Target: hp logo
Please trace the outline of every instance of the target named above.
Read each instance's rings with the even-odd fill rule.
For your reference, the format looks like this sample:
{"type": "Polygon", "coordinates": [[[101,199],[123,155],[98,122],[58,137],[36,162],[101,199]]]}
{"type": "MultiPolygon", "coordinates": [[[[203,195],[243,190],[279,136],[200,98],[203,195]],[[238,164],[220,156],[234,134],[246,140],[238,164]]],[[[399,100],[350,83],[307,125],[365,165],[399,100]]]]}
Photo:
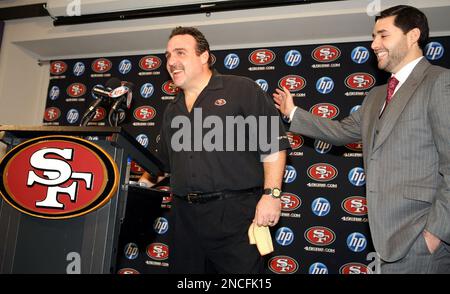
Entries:
{"type": "Polygon", "coordinates": [[[153,227],[154,231],[158,234],[160,235],[164,234],[168,231],[169,227],[169,224],[167,219],[163,217],[158,217],[154,222],[153,227]]]}
{"type": "Polygon", "coordinates": [[[289,50],[285,55],[285,56],[284,60],[287,65],[292,67],[296,66],[300,64],[302,59],[302,56],[300,52],[296,50],[289,50]]]}
{"type": "Polygon", "coordinates": [[[227,55],[224,60],[224,65],[227,69],[231,70],[236,68],[239,66],[240,60],[240,59],[237,54],[233,53],[231,53],[227,55]]]}
{"type": "Polygon", "coordinates": [[[286,165],[285,170],[284,177],[283,179],[284,183],[291,183],[296,179],[297,173],[294,167],[290,165],[286,165]]]}
{"type": "Polygon", "coordinates": [[[292,230],[290,228],[286,227],[282,227],[278,229],[275,235],[275,238],[278,244],[282,246],[287,246],[291,244],[294,240],[294,234],[292,230]]]}
{"type": "Polygon", "coordinates": [[[356,167],[351,170],[350,171],[348,175],[348,179],[352,185],[360,187],[365,185],[365,174],[364,169],[360,167],[356,167]]]}
{"type": "Polygon", "coordinates": [[[318,92],[322,94],[326,94],[330,93],[333,89],[334,87],[334,82],[331,78],[327,77],[321,77],[316,83],[316,88],[318,92]]]}
{"type": "Polygon", "coordinates": [[[323,263],[317,262],[313,264],[309,267],[309,269],[308,273],[311,274],[328,274],[328,268],[323,263]]]}
{"type": "Polygon", "coordinates": [[[59,98],[60,92],[60,90],[58,86],[54,86],[50,89],[49,94],[49,98],[52,100],[57,100],[55,99],[59,98]]]}
{"type": "Polygon", "coordinates": [[[332,148],[333,145],[323,141],[319,140],[316,139],[314,145],[315,150],[320,154],[325,154],[329,152],[332,148]]]}
{"type": "Polygon", "coordinates": [[[120,62],[119,67],[118,69],[120,73],[125,75],[125,74],[129,73],[132,67],[132,64],[130,60],[126,59],[125,59],[120,62]]]}
{"type": "Polygon", "coordinates": [[[85,67],[84,63],[81,62],[77,62],[77,64],[76,62],[73,68],[73,74],[78,77],[79,76],[83,75],[83,74],[85,71],[85,67]]]}
{"type": "Polygon", "coordinates": [[[142,146],[146,148],[148,146],[149,140],[147,135],[143,134],[139,134],[136,138],[136,139],[142,146]]]}
{"type": "Polygon", "coordinates": [[[154,86],[150,83],[146,83],[141,86],[140,93],[143,98],[147,98],[151,97],[154,92],[154,86]]]}
{"type": "Polygon", "coordinates": [[[138,244],[133,243],[129,243],[125,245],[124,251],[124,255],[127,259],[132,260],[136,259],[138,257],[139,253],[139,249],[137,245],[138,244]]]}
{"type": "Polygon", "coordinates": [[[357,232],[354,232],[349,235],[347,239],[347,245],[350,250],[354,252],[361,252],[365,249],[367,245],[367,241],[366,237],[362,234],[357,232]]]}
{"type": "Polygon", "coordinates": [[[67,114],[66,117],[68,123],[72,124],[76,123],[79,117],[79,112],[75,109],[70,109],[67,114]]]}
{"type": "Polygon", "coordinates": [[[354,48],[351,53],[351,58],[353,61],[354,62],[358,64],[362,64],[366,62],[369,58],[370,54],[368,49],[364,47],[360,46],[354,48]]]}
{"type": "Polygon", "coordinates": [[[266,80],[262,79],[259,79],[255,81],[261,88],[264,92],[267,92],[268,90],[268,82],[266,80]]]}
{"type": "Polygon", "coordinates": [[[444,51],[445,51],[443,45],[438,42],[431,42],[426,45],[425,50],[424,50],[426,54],[425,55],[428,60],[437,60],[443,57],[444,51]]]}
{"type": "Polygon", "coordinates": [[[361,105],[355,105],[355,106],[351,108],[350,113],[351,115],[354,111],[355,113],[360,107],[361,109],[361,105]]]}
{"type": "Polygon", "coordinates": [[[327,215],[330,211],[331,207],[330,203],[327,199],[320,197],[319,197],[312,202],[311,208],[313,213],[318,216],[323,216],[327,215]]]}

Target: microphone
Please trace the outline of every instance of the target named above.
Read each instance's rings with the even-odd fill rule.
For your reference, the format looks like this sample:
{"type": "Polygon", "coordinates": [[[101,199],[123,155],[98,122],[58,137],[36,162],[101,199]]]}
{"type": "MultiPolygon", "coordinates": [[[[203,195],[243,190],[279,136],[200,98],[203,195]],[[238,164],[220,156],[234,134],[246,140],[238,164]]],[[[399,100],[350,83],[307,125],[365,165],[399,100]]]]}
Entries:
{"type": "Polygon", "coordinates": [[[98,98],[101,97],[110,97],[112,89],[114,89],[120,87],[121,83],[122,82],[118,79],[114,77],[113,77],[106,82],[106,88],[100,85],[94,86],[94,88],[92,90],[92,94],[98,98]]]}
{"type": "Polygon", "coordinates": [[[102,86],[100,85],[96,85],[91,91],[94,97],[95,96],[98,100],[100,95],[100,97],[108,97],[110,93],[110,91],[109,91],[102,86]]]}
{"type": "Polygon", "coordinates": [[[110,92],[110,97],[117,100],[112,104],[108,117],[109,122],[111,126],[116,126],[119,124],[119,120],[123,121],[124,117],[120,119],[119,111],[121,106],[125,103],[126,108],[130,110],[132,98],[132,93],[134,86],[134,84],[130,82],[122,81],[119,86],[110,92]]]}
{"type": "Polygon", "coordinates": [[[93,96],[98,98],[90,104],[88,108],[85,112],[81,119],[80,126],[85,126],[94,118],[95,114],[95,109],[103,103],[105,98],[109,99],[112,89],[119,87],[121,83],[119,79],[115,78],[110,78],[106,83],[106,89],[100,85],[94,86],[91,92],[92,92],[93,96]]]}
{"type": "Polygon", "coordinates": [[[132,95],[134,88],[134,84],[130,82],[124,82],[124,86],[128,87],[129,89],[129,91],[127,95],[126,103],[126,107],[129,109],[131,108],[132,96],[134,95],[132,95]]]}
{"type": "Polygon", "coordinates": [[[110,97],[115,98],[118,100],[113,104],[114,105],[110,108],[116,111],[119,106],[124,102],[126,102],[126,106],[129,110],[131,106],[132,96],[132,91],[134,87],[134,84],[129,82],[123,81],[125,82],[121,82],[121,86],[115,89],[111,92],[110,97]]]}

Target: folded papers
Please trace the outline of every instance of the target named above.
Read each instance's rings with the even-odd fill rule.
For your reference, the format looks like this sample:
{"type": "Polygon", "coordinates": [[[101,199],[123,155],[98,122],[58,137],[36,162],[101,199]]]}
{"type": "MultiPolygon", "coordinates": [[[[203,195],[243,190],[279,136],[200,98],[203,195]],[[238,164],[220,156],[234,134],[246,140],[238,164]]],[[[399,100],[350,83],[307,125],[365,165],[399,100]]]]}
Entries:
{"type": "Polygon", "coordinates": [[[270,253],[274,251],[272,240],[270,232],[269,227],[265,226],[258,226],[254,223],[252,223],[249,228],[248,232],[249,240],[250,244],[255,245],[257,246],[258,250],[262,256],[263,256],[270,253]]]}

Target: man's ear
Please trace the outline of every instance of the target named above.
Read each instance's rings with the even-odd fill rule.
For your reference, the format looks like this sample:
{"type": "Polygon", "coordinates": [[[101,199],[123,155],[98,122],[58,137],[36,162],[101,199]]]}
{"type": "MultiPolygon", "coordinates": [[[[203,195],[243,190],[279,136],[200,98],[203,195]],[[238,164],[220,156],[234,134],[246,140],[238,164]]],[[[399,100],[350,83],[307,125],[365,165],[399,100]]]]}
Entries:
{"type": "Polygon", "coordinates": [[[411,30],[407,33],[407,36],[408,42],[410,46],[417,42],[417,45],[420,38],[421,34],[421,33],[420,29],[416,28],[415,28],[411,30]]]}
{"type": "Polygon", "coordinates": [[[205,51],[200,55],[202,64],[207,64],[209,59],[209,52],[207,51],[205,51]]]}

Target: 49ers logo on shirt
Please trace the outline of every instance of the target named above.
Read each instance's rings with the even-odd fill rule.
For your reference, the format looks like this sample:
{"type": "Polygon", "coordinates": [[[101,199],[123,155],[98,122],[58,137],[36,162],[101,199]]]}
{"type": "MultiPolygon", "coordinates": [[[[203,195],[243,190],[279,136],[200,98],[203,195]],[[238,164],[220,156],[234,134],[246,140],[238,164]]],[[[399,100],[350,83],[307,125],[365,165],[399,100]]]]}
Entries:
{"type": "Polygon", "coordinates": [[[23,213],[42,218],[55,219],[62,219],[76,217],[90,212],[106,204],[117,190],[119,177],[118,170],[112,158],[101,149],[88,141],[79,138],[66,136],[46,136],[27,141],[17,146],[7,153],[0,163],[0,172],[2,176],[0,180],[0,193],[4,200],[23,213]]]}
{"type": "Polygon", "coordinates": [[[275,60],[276,56],[274,52],[268,49],[257,49],[252,52],[249,56],[249,60],[252,64],[260,66],[269,64],[275,60]]]}
{"type": "Polygon", "coordinates": [[[169,95],[176,95],[179,91],[180,89],[174,84],[172,80],[168,80],[170,81],[166,81],[162,86],[162,88],[163,92],[169,95]]]}

